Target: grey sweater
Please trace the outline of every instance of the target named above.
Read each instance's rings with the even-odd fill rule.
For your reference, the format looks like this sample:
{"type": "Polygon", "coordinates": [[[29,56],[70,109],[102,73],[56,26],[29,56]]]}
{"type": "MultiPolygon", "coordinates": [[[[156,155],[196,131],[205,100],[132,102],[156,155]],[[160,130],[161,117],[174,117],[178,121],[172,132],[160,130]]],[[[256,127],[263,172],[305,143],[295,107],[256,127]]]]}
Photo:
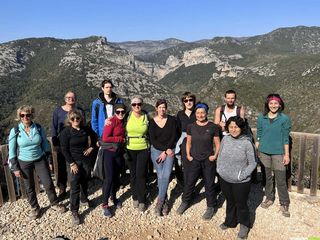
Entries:
{"type": "Polygon", "coordinates": [[[256,168],[255,154],[253,145],[249,138],[243,135],[238,138],[234,138],[228,135],[223,137],[221,144],[219,155],[217,161],[217,171],[222,178],[227,182],[232,183],[242,183],[250,181],[252,171],[256,168]]]}

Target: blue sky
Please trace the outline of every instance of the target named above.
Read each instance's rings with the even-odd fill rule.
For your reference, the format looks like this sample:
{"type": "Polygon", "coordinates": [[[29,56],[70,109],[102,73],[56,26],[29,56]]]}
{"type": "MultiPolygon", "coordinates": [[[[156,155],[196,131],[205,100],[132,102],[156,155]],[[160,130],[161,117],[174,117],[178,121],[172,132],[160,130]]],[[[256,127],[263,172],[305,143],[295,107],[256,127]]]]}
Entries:
{"type": "Polygon", "coordinates": [[[0,43],[23,38],[36,37],[51,37],[68,39],[85,37],[93,35],[106,36],[109,41],[118,42],[132,40],[160,40],[172,37],[187,41],[193,41],[203,39],[208,39],[218,36],[232,36],[236,37],[257,35],[266,33],[280,27],[288,27],[301,25],[310,26],[320,26],[320,0],[231,0],[227,1],[203,0],[91,0],[1,0],[0,7],[0,43]]]}

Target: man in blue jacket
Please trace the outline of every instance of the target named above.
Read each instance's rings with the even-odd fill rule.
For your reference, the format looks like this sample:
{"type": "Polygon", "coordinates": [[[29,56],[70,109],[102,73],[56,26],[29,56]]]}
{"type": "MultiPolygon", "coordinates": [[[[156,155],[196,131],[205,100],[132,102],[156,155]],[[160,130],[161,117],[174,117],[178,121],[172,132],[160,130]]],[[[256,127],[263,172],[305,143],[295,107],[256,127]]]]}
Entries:
{"type": "Polygon", "coordinates": [[[107,119],[114,115],[114,104],[121,103],[125,103],[122,99],[117,97],[117,95],[111,90],[114,86],[111,80],[107,80],[102,81],[101,86],[102,92],[100,92],[98,98],[93,101],[92,106],[91,124],[92,128],[99,138],[100,140],[102,137],[103,131],[106,119],[107,119]]]}

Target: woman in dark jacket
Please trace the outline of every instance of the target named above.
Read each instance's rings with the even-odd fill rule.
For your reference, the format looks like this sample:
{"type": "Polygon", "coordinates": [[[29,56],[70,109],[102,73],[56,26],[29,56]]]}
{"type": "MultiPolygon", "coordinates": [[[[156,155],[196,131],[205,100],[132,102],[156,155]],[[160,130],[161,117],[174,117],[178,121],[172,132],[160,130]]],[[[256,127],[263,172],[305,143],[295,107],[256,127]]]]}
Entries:
{"type": "Polygon", "coordinates": [[[88,180],[90,176],[91,172],[91,168],[90,155],[94,149],[96,145],[96,136],[92,129],[88,127],[83,126],[83,116],[79,110],[71,110],[67,116],[66,125],[65,129],[61,132],[60,137],[60,143],[62,152],[69,166],[68,168],[70,183],[71,190],[70,197],[70,207],[72,214],[73,219],[73,223],[76,225],[80,224],[80,218],[78,213],[80,201],[80,185],[82,189],[81,196],[81,202],[86,203],[89,207],[88,192],[87,193],[88,185],[88,180]]]}

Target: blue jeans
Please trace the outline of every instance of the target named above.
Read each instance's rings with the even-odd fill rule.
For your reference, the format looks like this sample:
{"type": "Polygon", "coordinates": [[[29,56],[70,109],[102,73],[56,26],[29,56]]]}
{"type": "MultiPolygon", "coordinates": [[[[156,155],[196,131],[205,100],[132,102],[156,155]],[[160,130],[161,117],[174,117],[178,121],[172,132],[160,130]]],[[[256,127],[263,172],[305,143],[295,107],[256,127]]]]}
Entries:
{"type": "Polygon", "coordinates": [[[156,160],[157,160],[159,156],[163,151],[159,150],[158,150],[152,146],[151,147],[151,157],[152,161],[157,173],[157,177],[159,193],[158,192],[159,201],[164,201],[166,198],[168,186],[173,165],[173,157],[167,156],[165,160],[160,163],[157,163],[156,160]]]}

